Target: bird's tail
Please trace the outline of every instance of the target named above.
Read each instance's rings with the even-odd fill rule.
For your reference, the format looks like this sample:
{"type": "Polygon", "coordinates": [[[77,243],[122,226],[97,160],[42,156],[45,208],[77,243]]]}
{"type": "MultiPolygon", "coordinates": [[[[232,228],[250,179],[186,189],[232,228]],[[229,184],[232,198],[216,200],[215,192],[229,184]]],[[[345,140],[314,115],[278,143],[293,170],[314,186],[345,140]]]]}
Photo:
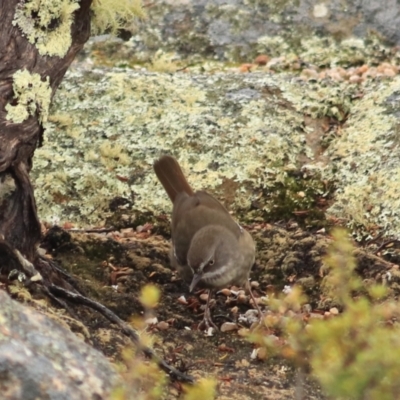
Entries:
{"type": "Polygon", "coordinates": [[[157,160],[154,164],[154,169],[157,176],[164,188],[172,202],[174,202],[176,197],[179,193],[184,192],[191,196],[194,194],[192,189],[186,179],[179,164],[176,159],[171,156],[165,155],[157,160]]]}

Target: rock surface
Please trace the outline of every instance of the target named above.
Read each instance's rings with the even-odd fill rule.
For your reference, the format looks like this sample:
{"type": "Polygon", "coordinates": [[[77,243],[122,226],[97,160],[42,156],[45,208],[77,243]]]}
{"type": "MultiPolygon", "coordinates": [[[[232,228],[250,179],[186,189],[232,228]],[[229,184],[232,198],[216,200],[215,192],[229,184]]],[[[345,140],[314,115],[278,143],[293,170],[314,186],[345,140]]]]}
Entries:
{"type": "Polygon", "coordinates": [[[103,355],[85,343],[74,334],[42,314],[11,299],[4,290],[0,290],[0,376],[0,386],[1,400],[25,400],[48,399],[56,400],[69,399],[83,400],[90,399],[107,399],[116,385],[120,382],[116,371],[103,355]]]}
{"type": "Polygon", "coordinates": [[[400,34],[398,28],[400,21],[400,8],[398,2],[394,0],[377,1],[373,0],[333,0],[329,1],[313,0],[303,0],[299,1],[289,0],[274,1],[242,0],[164,0],[152,4],[146,8],[148,19],[140,23],[135,22],[131,29],[134,35],[131,40],[137,54],[146,54],[160,50],[176,52],[185,56],[192,54],[219,59],[242,61],[262,51],[262,37],[281,36],[286,42],[297,43],[316,34],[343,39],[353,36],[364,38],[372,31],[377,33],[393,44],[400,44],[400,34]]]}

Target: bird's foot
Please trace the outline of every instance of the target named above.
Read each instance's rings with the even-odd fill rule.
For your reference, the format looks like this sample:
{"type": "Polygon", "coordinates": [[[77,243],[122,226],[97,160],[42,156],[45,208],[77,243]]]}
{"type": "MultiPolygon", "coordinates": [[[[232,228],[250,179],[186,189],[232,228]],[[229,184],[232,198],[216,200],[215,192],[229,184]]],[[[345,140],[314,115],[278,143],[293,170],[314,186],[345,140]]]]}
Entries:
{"type": "Polygon", "coordinates": [[[198,328],[198,330],[206,331],[209,332],[211,328],[212,329],[215,329],[213,330],[217,331],[219,330],[217,326],[212,321],[209,308],[207,307],[204,313],[204,315],[203,320],[199,323],[198,328]]]}
{"type": "Polygon", "coordinates": [[[260,321],[262,320],[263,316],[263,314],[257,301],[253,293],[249,282],[247,282],[247,290],[249,291],[252,301],[253,305],[256,309],[258,313],[258,317],[260,321]]]}

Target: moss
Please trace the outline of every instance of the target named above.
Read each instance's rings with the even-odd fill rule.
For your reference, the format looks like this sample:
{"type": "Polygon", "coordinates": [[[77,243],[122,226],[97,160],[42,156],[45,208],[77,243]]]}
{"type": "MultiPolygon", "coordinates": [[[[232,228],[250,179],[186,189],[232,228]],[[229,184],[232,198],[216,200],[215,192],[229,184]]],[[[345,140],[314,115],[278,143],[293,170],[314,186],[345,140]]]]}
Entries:
{"type": "Polygon", "coordinates": [[[325,219],[325,206],[333,193],[329,187],[330,184],[322,179],[320,173],[312,177],[308,177],[299,171],[296,173],[288,173],[282,182],[275,182],[266,190],[262,191],[258,199],[252,205],[257,209],[247,216],[248,220],[262,216],[262,219],[273,222],[274,221],[296,219],[302,226],[309,227],[319,227],[328,225],[325,219]]]}
{"type": "Polygon", "coordinates": [[[39,121],[43,123],[47,121],[49,108],[51,97],[51,90],[48,76],[45,81],[42,80],[39,74],[32,74],[25,69],[23,70],[18,70],[13,76],[13,84],[14,98],[11,104],[9,102],[5,108],[7,112],[7,120],[10,120],[19,124],[31,116],[39,115],[39,121]]]}

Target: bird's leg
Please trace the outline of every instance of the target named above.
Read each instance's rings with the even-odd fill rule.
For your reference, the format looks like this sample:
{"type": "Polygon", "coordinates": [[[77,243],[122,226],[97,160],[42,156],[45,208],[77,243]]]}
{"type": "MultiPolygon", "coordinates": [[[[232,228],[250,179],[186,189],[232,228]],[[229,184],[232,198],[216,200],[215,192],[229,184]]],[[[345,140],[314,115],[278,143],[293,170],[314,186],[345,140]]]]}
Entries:
{"type": "Polygon", "coordinates": [[[211,318],[210,307],[210,302],[213,292],[214,291],[210,289],[208,295],[206,306],[204,313],[203,319],[198,326],[198,329],[201,330],[204,328],[204,330],[208,330],[211,327],[218,331],[217,327],[213,322],[211,318]]]}
{"type": "Polygon", "coordinates": [[[261,310],[255,298],[251,289],[251,286],[249,281],[247,281],[246,286],[247,290],[248,290],[252,299],[253,303],[256,308],[258,312],[259,318],[261,319],[263,315],[261,310]]]}

